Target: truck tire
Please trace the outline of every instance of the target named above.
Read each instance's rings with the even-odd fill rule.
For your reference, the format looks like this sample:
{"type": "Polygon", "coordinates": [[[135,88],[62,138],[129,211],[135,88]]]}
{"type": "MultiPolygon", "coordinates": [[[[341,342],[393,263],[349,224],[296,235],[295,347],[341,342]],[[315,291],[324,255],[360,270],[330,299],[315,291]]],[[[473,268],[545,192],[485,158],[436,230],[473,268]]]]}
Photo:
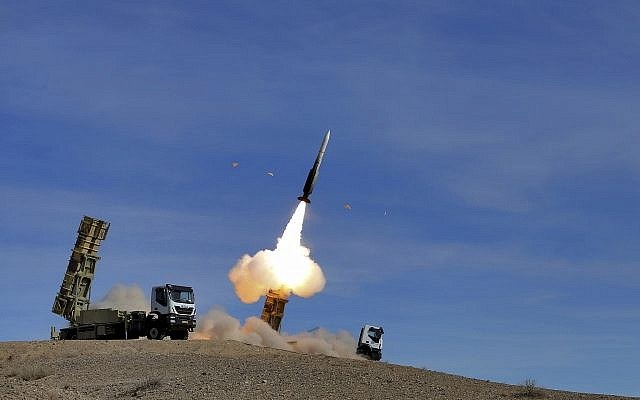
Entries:
{"type": "Polygon", "coordinates": [[[148,339],[157,340],[161,340],[163,339],[165,335],[157,326],[154,326],[150,328],[148,333],[147,336],[148,339]]]}

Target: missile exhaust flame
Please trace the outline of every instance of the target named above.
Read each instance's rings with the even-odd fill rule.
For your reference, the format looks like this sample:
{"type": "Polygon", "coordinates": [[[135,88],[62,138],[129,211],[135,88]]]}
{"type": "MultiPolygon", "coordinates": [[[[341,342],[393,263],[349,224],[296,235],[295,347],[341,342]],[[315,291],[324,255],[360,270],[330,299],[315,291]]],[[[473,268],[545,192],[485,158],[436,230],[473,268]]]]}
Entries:
{"type": "Polygon", "coordinates": [[[324,288],[326,281],[320,266],[310,258],[310,250],[301,244],[301,235],[307,202],[300,201],[294,213],[278,241],[275,250],[264,249],[251,256],[246,254],[241,257],[230,271],[228,277],[233,284],[237,295],[243,303],[254,303],[271,290],[275,290],[287,297],[292,294],[305,298],[310,297],[319,292],[324,288]]]}

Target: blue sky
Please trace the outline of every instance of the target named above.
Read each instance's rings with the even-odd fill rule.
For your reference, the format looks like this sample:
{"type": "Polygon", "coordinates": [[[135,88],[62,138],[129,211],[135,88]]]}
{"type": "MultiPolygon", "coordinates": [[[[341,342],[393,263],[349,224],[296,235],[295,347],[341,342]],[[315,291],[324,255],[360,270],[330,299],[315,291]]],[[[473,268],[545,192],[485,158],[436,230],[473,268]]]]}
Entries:
{"type": "Polygon", "coordinates": [[[244,305],[236,298],[226,273],[241,255],[274,246],[293,210],[323,134],[331,128],[332,137],[306,219],[303,238],[328,279],[325,291],[309,299],[291,298],[282,328],[291,334],[318,326],[357,333],[364,321],[384,325],[386,361],[516,384],[529,377],[548,388],[640,395],[636,377],[640,366],[640,241],[640,180],[638,102],[640,91],[640,9],[636,2],[450,2],[54,2],[4,1],[0,3],[0,251],[6,308],[14,311],[0,322],[0,340],[47,339],[49,326],[65,323],[50,312],[82,214],[111,221],[92,295],[99,298],[116,283],[137,284],[146,290],[162,281],[194,285],[202,312],[217,304],[240,320],[260,312],[261,304],[244,305]]]}

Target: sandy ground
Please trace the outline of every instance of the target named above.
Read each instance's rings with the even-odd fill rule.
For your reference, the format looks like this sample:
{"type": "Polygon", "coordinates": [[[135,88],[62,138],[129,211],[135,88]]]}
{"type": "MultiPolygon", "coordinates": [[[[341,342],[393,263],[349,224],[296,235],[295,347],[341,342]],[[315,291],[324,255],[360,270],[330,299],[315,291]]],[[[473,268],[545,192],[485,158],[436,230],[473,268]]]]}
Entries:
{"type": "Polygon", "coordinates": [[[341,359],[320,355],[308,355],[248,345],[239,342],[195,340],[185,341],[153,341],[143,340],[113,341],[8,342],[0,343],[0,399],[102,399],[125,398],[156,399],[437,399],[447,400],[547,398],[552,399],[624,399],[620,397],[542,390],[537,396],[527,396],[522,387],[477,380],[420,369],[364,360],[341,359]]]}

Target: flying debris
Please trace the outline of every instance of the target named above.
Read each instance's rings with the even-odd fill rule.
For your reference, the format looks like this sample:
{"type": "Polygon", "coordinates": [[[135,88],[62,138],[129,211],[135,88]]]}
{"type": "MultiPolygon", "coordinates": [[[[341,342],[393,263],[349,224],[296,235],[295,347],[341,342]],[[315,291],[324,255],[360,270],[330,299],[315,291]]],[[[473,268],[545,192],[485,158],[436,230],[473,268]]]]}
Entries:
{"type": "Polygon", "coordinates": [[[298,197],[298,200],[310,203],[309,197],[313,191],[314,186],[317,179],[318,174],[319,170],[328,142],[330,138],[330,129],[326,134],[322,142],[320,149],[316,158],[313,166],[310,170],[306,180],[303,188],[303,192],[302,196],[298,197]]]}
{"type": "Polygon", "coordinates": [[[235,168],[239,166],[239,163],[237,162],[232,162],[231,164],[233,168],[235,168]]]}
{"type": "Polygon", "coordinates": [[[345,205],[344,203],[344,208],[347,210],[351,210],[352,208],[350,204],[346,203],[345,205]]]}

